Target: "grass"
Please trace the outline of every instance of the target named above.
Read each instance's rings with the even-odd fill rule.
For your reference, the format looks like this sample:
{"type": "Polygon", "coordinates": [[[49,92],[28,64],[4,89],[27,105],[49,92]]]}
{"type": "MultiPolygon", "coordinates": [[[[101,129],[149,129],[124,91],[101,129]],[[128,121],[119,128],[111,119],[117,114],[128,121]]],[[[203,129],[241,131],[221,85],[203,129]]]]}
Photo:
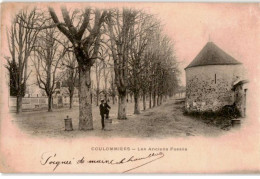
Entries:
{"type": "Polygon", "coordinates": [[[223,107],[219,110],[215,112],[211,111],[201,112],[187,112],[183,107],[183,114],[187,116],[191,116],[196,119],[205,122],[206,124],[213,125],[221,129],[226,130],[230,130],[232,126],[232,119],[235,119],[240,117],[240,114],[238,110],[234,104],[232,105],[227,105],[223,107]]]}

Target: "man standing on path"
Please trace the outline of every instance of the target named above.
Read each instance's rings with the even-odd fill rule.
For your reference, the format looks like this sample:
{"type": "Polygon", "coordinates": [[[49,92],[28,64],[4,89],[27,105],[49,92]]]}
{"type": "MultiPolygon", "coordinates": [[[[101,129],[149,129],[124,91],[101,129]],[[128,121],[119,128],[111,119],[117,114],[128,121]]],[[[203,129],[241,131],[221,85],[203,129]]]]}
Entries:
{"type": "Polygon", "coordinates": [[[108,116],[107,114],[110,108],[110,106],[108,104],[104,103],[104,100],[101,100],[101,103],[99,107],[100,108],[101,122],[102,126],[102,130],[105,130],[105,125],[104,121],[105,115],[108,116]]]}

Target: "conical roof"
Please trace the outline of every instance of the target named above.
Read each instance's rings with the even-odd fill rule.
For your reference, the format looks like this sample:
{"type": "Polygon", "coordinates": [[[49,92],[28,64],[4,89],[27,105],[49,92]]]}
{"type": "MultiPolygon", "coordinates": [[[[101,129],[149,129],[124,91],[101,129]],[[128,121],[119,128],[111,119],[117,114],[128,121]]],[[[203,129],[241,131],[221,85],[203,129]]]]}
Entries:
{"type": "Polygon", "coordinates": [[[199,66],[214,65],[230,65],[241,64],[241,63],[225,52],[212,42],[208,42],[204,47],[194,59],[185,69],[187,68],[199,66]]]}

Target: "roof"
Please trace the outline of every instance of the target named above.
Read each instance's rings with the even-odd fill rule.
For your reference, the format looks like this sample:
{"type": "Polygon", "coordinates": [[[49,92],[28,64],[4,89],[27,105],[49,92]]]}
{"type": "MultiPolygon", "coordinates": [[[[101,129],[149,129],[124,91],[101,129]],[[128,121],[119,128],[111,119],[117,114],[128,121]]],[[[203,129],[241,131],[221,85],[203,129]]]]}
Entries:
{"type": "Polygon", "coordinates": [[[242,63],[238,61],[228,54],[221,49],[215,44],[212,42],[208,42],[204,47],[194,59],[185,69],[192,67],[200,66],[213,65],[233,65],[240,64],[242,63]]]}
{"type": "Polygon", "coordinates": [[[250,80],[239,80],[241,81],[236,81],[233,85],[232,90],[235,90],[237,86],[242,85],[250,82],[248,81],[250,80]]]}

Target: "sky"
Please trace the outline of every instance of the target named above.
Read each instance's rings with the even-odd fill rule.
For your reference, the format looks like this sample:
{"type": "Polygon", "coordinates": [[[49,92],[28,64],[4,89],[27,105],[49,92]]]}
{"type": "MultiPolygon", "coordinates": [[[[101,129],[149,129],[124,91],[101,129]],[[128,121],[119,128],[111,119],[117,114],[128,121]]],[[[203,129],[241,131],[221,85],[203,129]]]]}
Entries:
{"type": "MultiPolygon", "coordinates": [[[[208,41],[212,41],[226,52],[242,63],[251,74],[252,79],[259,70],[259,57],[260,41],[259,37],[260,31],[260,5],[256,3],[247,4],[245,3],[105,3],[88,3],[84,5],[99,6],[100,8],[119,7],[130,7],[139,8],[156,15],[162,21],[164,32],[173,40],[176,55],[179,65],[181,73],[181,84],[185,86],[185,73],[184,69],[195,57],[208,41]]],[[[8,6],[8,8],[3,9],[3,13],[5,13],[7,18],[2,18],[4,24],[10,22],[10,9],[19,9],[23,6],[17,4],[8,6]]],[[[67,4],[68,8],[81,7],[85,6],[81,4],[77,3],[67,4]]],[[[60,8],[60,4],[53,4],[55,8],[60,8]]]]}
{"type": "Polygon", "coordinates": [[[182,84],[185,84],[185,73],[184,69],[196,56],[208,41],[212,41],[226,52],[239,61],[242,62],[247,69],[255,69],[256,65],[256,61],[259,57],[260,46],[259,42],[260,26],[260,5],[256,4],[223,4],[207,3],[203,4],[197,3],[190,4],[186,3],[180,4],[163,4],[157,11],[159,16],[162,20],[163,24],[165,24],[165,31],[175,43],[176,56],[180,62],[180,68],[182,73],[181,78],[182,84]]]}

